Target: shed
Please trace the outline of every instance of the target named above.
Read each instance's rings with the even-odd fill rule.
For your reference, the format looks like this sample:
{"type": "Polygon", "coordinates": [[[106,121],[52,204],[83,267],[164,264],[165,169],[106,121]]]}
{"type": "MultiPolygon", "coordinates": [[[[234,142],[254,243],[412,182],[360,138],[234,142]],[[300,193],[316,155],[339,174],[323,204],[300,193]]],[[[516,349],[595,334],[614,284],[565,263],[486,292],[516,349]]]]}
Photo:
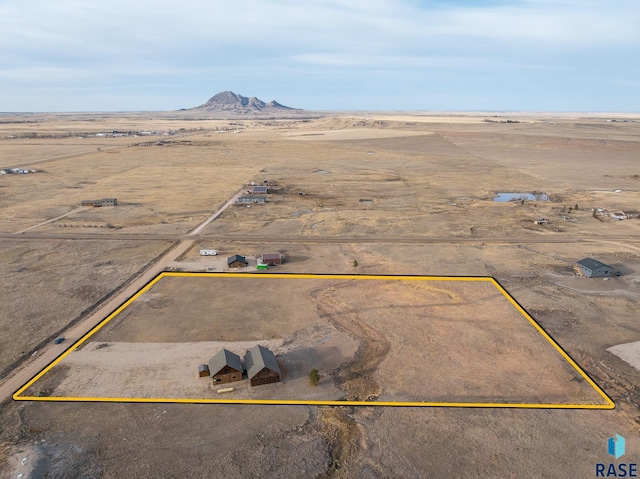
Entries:
{"type": "Polygon", "coordinates": [[[252,193],[255,194],[267,194],[268,192],[268,187],[266,186],[253,186],[252,189],[252,193]]]}
{"type": "Polygon", "coordinates": [[[246,351],[244,360],[251,386],[255,386],[279,382],[281,377],[281,372],[276,360],[275,356],[272,351],[260,345],[258,345],[246,351]]]}
{"type": "Polygon", "coordinates": [[[281,253],[277,252],[279,253],[262,253],[261,258],[263,263],[269,265],[277,265],[282,264],[282,257],[281,253]]]}
{"type": "Polygon", "coordinates": [[[210,376],[210,372],[209,365],[205,364],[201,364],[198,368],[198,371],[199,377],[208,377],[210,376]]]}
{"type": "Polygon", "coordinates": [[[604,277],[611,276],[613,272],[613,268],[605,264],[595,260],[591,258],[586,258],[579,261],[575,264],[574,269],[578,275],[588,277],[604,277]]]}
{"type": "Polygon", "coordinates": [[[227,383],[242,380],[242,377],[244,370],[239,356],[225,349],[223,349],[209,360],[209,370],[214,383],[227,383]]]}
{"type": "Polygon", "coordinates": [[[98,202],[100,205],[101,206],[116,206],[117,204],[117,199],[115,198],[104,198],[100,200],[98,200],[98,202]]]}
{"type": "Polygon", "coordinates": [[[235,254],[234,255],[228,258],[227,262],[229,267],[243,267],[248,265],[248,262],[247,262],[245,257],[235,254]]]}

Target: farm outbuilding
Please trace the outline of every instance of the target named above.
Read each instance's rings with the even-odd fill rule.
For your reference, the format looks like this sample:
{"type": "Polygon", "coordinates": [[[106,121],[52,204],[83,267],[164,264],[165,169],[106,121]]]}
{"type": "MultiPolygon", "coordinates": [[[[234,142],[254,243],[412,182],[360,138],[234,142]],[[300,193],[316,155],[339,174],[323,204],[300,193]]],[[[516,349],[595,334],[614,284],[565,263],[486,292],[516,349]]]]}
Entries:
{"type": "Polygon", "coordinates": [[[241,196],[236,200],[236,204],[265,204],[266,200],[265,196],[253,195],[244,195],[246,196],[241,196]]]}
{"type": "Polygon", "coordinates": [[[281,380],[281,373],[274,354],[268,349],[258,345],[246,351],[245,358],[245,364],[250,382],[251,386],[255,386],[278,382],[281,380]]]}
{"type": "Polygon", "coordinates": [[[579,261],[575,264],[574,269],[577,274],[581,276],[590,277],[605,277],[613,275],[613,268],[605,264],[595,260],[591,258],[586,258],[579,261]]]}
{"type": "Polygon", "coordinates": [[[227,259],[228,267],[236,268],[239,267],[244,267],[248,265],[248,262],[247,262],[245,257],[235,254],[227,259]]]}
{"type": "Polygon", "coordinates": [[[277,265],[282,264],[282,255],[279,253],[264,253],[261,255],[262,263],[269,265],[277,265]]]}
{"type": "Polygon", "coordinates": [[[207,364],[203,364],[198,367],[198,371],[199,377],[209,377],[210,375],[210,370],[208,365],[207,364]]]}
{"type": "Polygon", "coordinates": [[[223,349],[212,357],[209,363],[209,370],[214,383],[228,383],[242,380],[244,370],[239,356],[225,349],[223,349]]]}
{"type": "Polygon", "coordinates": [[[266,186],[253,186],[252,189],[252,193],[255,194],[267,194],[268,192],[268,187],[266,186]]]}

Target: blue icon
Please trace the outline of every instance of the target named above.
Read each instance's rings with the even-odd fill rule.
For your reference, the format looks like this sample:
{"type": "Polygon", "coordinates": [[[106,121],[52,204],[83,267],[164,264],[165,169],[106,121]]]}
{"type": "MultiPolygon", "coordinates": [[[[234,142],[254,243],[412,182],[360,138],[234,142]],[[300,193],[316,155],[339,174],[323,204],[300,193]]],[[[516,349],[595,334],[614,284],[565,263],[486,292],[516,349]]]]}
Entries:
{"type": "Polygon", "coordinates": [[[625,454],[625,438],[617,434],[615,436],[608,439],[608,453],[613,456],[617,459],[621,457],[625,454]]]}

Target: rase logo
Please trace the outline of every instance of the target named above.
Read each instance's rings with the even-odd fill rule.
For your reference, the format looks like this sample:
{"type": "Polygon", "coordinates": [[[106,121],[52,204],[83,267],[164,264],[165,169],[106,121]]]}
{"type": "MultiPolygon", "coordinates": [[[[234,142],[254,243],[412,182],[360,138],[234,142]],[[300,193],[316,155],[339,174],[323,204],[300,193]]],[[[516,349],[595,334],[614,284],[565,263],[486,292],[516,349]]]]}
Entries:
{"type": "MultiPolygon", "coordinates": [[[[607,478],[611,477],[632,478],[638,478],[638,467],[637,463],[621,462],[617,464],[612,463],[606,464],[600,463],[596,463],[596,477],[600,477],[607,478]]],[[[617,459],[625,455],[625,438],[617,434],[615,436],[608,439],[607,448],[608,454],[617,459]]]]}
{"type": "Polygon", "coordinates": [[[615,436],[608,439],[608,453],[613,456],[617,459],[625,454],[625,438],[617,434],[615,436]]]}

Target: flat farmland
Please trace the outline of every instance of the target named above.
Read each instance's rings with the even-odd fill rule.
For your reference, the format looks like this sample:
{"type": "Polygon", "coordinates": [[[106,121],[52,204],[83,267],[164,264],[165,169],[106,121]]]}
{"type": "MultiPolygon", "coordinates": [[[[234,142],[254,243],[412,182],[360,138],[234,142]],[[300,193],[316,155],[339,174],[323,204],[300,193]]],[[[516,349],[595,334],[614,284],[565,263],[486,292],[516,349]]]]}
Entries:
{"type": "Polygon", "coordinates": [[[77,398],[143,398],[215,399],[215,389],[196,375],[196,368],[224,346],[242,356],[245,349],[261,342],[273,348],[286,373],[282,384],[261,388],[248,388],[245,381],[223,399],[305,400],[309,395],[323,399],[432,403],[565,404],[605,405],[604,398],[592,387],[488,279],[466,280],[415,278],[395,279],[345,276],[332,278],[258,275],[193,275],[185,277],[166,275],[41,378],[25,394],[77,398]],[[315,367],[335,380],[323,382],[328,396],[309,388],[306,372],[315,367]]]}
{"type": "MultiPolygon", "coordinates": [[[[191,240],[197,244],[167,265],[173,271],[224,271],[227,256],[238,253],[254,261],[262,252],[281,251],[288,261],[267,273],[493,276],[617,404],[614,410],[291,406],[14,401],[0,407],[0,471],[7,476],[60,477],[355,477],[593,477],[594,462],[608,462],[606,439],[617,433],[627,438],[627,458],[638,458],[640,371],[608,350],[639,342],[640,221],[593,218],[592,209],[635,210],[640,201],[639,124],[590,115],[524,114],[408,115],[353,113],[307,121],[173,120],[161,115],[48,115],[32,123],[0,123],[0,165],[21,165],[29,160],[41,173],[0,176],[0,225],[3,322],[1,351],[30,354],[118,287],[251,182],[273,184],[265,205],[232,206],[191,240]],[[623,273],[605,280],[574,277],[573,263],[590,256],[623,273]],[[77,137],[112,130],[181,130],[176,135],[116,138],[77,137]],[[551,201],[493,202],[496,192],[547,192],[551,201]],[[75,210],[80,200],[117,196],[118,207],[75,210]],[[216,263],[198,255],[199,248],[218,249],[216,263]],[[42,222],[69,213],[65,218],[32,228],[42,222]],[[550,218],[549,225],[533,224],[540,217],[550,218]]],[[[246,384],[234,390],[235,398],[363,399],[371,401],[437,399],[499,400],[528,401],[577,401],[595,406],[600,399],[513,307],[482,282],[469,291],[449,282],[423,287],[369,282],[366,289],[354,281],[331,281],[311,287],[302,279],[283,289],[254,276],[264,283],[215,285],[160,281],[76,352],[71,353],[31,388],[35,394],[157,395],[179,387],[187,397],[219,398],[206,379],[195,378],[195,368],[224,345],[240,354],[258,341],[277,351],[285,381],[253,391],[246,384]],[[306,376],[316,366],[322,377],[319,387],[311,387],[306,376]]]]}

